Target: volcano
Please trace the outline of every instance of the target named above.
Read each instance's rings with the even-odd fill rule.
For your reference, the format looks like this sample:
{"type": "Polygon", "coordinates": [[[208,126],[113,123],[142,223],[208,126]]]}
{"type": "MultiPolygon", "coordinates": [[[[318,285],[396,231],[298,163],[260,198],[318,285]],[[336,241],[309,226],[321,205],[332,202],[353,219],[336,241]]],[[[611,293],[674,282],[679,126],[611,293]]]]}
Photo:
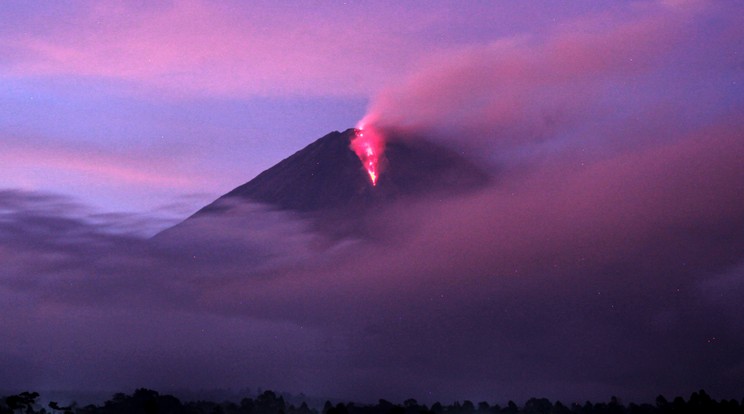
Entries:
{"type": "Polygon", "coordinates": [[[349,129],[343,132],[334,131],[322,137],[201,209],[183,222],[162,233],[168,233],[196,219],[227,214],[237,206],[247,203],[261,204],[271,209],[289,212],[311,220],[319,230],[343,235],[349,232],[359,232],[361,227],[357,225],[349,225],[349,217],[359,218],[392,202],[423,197],[448,197],[480,188],[489,181],[489,176],[468,160],[453,151],[424,140],[388,135],[379,180],[374,187],[359,159],[349,146],[355,135],[355,129],[349,129]]]}

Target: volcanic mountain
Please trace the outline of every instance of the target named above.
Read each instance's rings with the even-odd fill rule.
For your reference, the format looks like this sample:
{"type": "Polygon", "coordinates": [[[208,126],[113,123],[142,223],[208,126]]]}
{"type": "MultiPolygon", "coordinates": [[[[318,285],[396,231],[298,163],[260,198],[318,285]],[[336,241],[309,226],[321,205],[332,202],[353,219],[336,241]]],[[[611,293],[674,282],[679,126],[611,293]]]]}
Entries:
{"type": "Polygon", "coordinates": [[[349,232],[359,233],[360,225],[349,225],[348,217],[361,217],[371,210],[380,208],[383,204],[408,198],[433,197],[445,197],[479,188],[488,183],[489,177],[476,166],[455,152],[421,139],[408,139],[392,136],[387,139],[380,176],[376,186],[372,185],[366,172],[356,155],[349,147],[351,139],[355,137],[355,129],[349,129],[343,132],[334,131],[324,136],[198,211],[183,222],[160,234],[169,233],[196,219],[226,214],[236,206],[247,203],[262,204],[273,210],[289,212],[314,221],[320,229],[343,235],[349,232]]]}

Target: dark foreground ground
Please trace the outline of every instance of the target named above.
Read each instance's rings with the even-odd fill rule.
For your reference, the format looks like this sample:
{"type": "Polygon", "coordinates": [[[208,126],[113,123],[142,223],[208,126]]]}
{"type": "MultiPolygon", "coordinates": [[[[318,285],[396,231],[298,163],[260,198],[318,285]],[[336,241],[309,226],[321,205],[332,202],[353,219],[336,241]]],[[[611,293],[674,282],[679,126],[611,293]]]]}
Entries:
{"type": "Polygon", "coordinates": [[[625,403],[612,396],[608,402],[590,402],[565,404],[559,401],[554,402],[544,398],[532,398],[521,404],[510,401],[503,405],[484,402],[474,403],[468,400],[445,405],[437,402],[429,406],[410,399],[398,404],[381,399],[377,404],[333,403],[327,401],[321,409],[309,407],[304,401],[298,404],[288,403],[285,397],[268,390],[253,398],[247,397],[238,402],[193,401],[183,402],[174,396],[161,394],[150,389],[139,389],[130,395],[118,393],[101,405],[78,406],[74,403],[66,406],[54,401],[42,402],[44,397],[35,392],[25,392],[0,398],[0,414],[68,413],[83,414],[113,413],[120,414],[128,413],[167,414],[185,413],[194,414],[431,414],[498,414],[502,413],[557,414],[581,414],[688,413],[744,413],[744,400],[714,400],[703,390],[692,393],[688,399],[677,397],[670,400],[660,394],[653,403],[625,403]]]}

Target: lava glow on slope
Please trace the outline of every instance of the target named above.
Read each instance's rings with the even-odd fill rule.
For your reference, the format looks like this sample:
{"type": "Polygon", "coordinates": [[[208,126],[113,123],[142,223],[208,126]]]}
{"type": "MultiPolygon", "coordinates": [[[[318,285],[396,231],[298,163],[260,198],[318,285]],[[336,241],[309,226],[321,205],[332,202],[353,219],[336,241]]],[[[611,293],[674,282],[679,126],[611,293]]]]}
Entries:
{"type": "Polygon", "coordinates": [[[371,127],[366,127],[362,122],[355,129],[355,136],[351,139],[350,147],[360,159],[370,178],[372,185],[376,186],[380,173],[380,160],[384,151],[385,143],[382,135],[371,127]]]}

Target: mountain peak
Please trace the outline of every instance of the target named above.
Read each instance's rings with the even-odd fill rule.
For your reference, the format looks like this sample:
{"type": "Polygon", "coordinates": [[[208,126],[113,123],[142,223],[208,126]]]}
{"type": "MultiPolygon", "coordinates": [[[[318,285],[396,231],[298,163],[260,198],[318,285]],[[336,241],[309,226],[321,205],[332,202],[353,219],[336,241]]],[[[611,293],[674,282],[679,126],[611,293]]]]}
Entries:
{"type": "Polygon", "coordinates": [[[360,217],[371,208],[379,208],[381,204],[402,199],[434,196],[445,197],[482,187],[490,178],[472,163],[455,152],[424,140],[393,136],[387,139],[384,155],[381,160],[381,173],[376,186],[372,185],[366,171],[357,156],[350,148],[350,143],[357,131],[351,128],[342,132],[334,131],[322,137],[201,209],[185,222],[195,218],[221,214],[242,203],[257,203],[265,205],[272,209],[299,213],[334,222],[349,216],[360,217]]]}
{"type": "Polygon", "coordinates": [[[264,171],[248,182],[232,190],[201,211],[203,212],[213,211],[223,199],[244,199],[270,205],[279,209],[306,212],[338,207],[370,191],[370,186],[365,175],[360,174],[361,166],[357,157],[349,148],[349,143],[354,135],[354,129],[349,129],[343,132],[334,131],[324,136],[270,168],[264,171]]]}
{"type": "MultiPolygon", "coordinates": [[[[320,138],[217,200],[241,198],[270,205],[282,210],[308,212],[331,209],[361,208],[365,205],[402,197],[435,193],[467,190],[484,184],[488,180],[487,175],[457,153],[426,141],[394,137],[388,140],[382,163],[382,170],[377,187],[372,185],[360,161],[349,147],[351,139],[355,138],[355,129],[351,128],[342,132],[334,131],[320,138]]],[[[204,212],[211,211],[214,204],[204,208],[204,212]]]]}

